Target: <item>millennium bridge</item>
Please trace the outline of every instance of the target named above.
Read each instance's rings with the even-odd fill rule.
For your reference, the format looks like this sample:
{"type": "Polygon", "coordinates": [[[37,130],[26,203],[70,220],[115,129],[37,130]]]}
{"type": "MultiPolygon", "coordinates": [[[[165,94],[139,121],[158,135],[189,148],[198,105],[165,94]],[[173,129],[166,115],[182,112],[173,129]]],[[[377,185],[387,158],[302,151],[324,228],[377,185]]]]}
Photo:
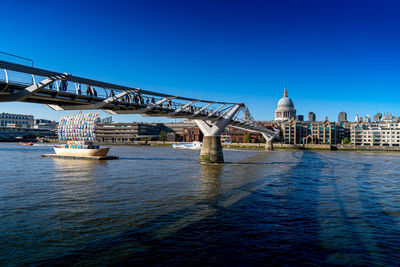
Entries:
{"type": "Polygon", "coordinates": [[[109,114],[139,114],[143,116],[158,117],[164,117],[174,119],[180,118],[194,120],[204,135],[200,158],[200,162],[220,163],[224,162],[220,135],[227,126],[251,132],[260,132],[266,140],[266,149],[271,151],[273,139],[280,133],[277,129],[272,130],[264,127],[254,120],[249,111],[248,107],[243,103],[235,103],[205,100],[166,94],[104,82],[78,77],[68,73],[61,73],[0,60],[0,102],[23,102],[43,104],[57,111],[70,110],[101,110],[109,114]]]}

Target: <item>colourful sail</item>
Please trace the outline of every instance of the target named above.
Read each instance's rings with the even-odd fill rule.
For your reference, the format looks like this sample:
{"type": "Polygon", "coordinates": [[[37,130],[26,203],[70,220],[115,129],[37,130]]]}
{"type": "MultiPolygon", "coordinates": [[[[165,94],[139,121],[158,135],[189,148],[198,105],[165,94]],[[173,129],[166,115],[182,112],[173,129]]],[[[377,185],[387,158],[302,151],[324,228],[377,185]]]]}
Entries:
{"type": "Polygon", "coordinates": [[[96,122],[99,116],[99,113],[78,113],[80,114],[69,115],[63,116],[60,121],[58,128],[58,136],[60,141],[96,141],[96,122]]]}

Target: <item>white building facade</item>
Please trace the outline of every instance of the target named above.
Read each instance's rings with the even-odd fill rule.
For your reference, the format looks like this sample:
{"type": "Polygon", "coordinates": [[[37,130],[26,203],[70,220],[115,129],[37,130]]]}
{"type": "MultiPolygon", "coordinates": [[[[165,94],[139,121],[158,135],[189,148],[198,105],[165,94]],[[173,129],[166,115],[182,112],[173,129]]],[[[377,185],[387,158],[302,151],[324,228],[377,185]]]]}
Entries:
{"type": "Polygon", "coordinates": [[[400,122],[392,122],[370,123],[352,123],[351,130],[351,140],[352,144],[356,145],[365,146],[400,146],[400,122]]]}
{"type": "Polygon", "coordinates": [[[32,115],[14,114],[5,113],[1,113],[0,116],[0,127],[15,127],[32,128],[34,124],[34,118],[32,115]]]}

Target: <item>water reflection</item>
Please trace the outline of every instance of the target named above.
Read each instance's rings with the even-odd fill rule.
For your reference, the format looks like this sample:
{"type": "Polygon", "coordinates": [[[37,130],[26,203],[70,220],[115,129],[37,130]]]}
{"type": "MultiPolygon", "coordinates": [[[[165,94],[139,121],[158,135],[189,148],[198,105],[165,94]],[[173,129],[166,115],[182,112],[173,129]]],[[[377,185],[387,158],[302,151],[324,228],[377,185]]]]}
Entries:
{"type": "Polygon", "coordinates": [[[224,166],[220,164],[201,164],[200,166],[201,182],[201,198],[213,199],[219,194],[220,190],[221,181],[220,179],[224,166]]]}
{"type": "Polygon", "coordinates": [[[107,166],[107,162],[87,160],[73,160],[53,159],[54,174],[53,185],[55,189],[55,193],[58,197],[57,202],[62,202],[61,207],[65,213],[64,216],[69,219],[78,216],[85,216],[96,209],[95,205],[96,195],[96,188],[97,186],[96,181],[97,169],[102,166],[107,166]]]}
{"type": "Polygon", "coordinates": [[[96,173],[96,168],[99,166],[107,166],[107,161],[83,160],[73,160],[57,159],[53,159],[55,173],[57,178],[61,180],[68,179],[68,181],[72,181],[77,180],[77,181],[88,180],[93,179],[96,173]]]}

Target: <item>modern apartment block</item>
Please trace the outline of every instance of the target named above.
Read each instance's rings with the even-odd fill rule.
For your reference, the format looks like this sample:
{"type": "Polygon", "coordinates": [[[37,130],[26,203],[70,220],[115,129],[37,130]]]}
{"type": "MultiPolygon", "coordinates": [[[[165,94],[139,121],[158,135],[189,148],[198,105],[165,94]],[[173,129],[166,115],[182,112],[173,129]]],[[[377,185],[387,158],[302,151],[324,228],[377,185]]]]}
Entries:
{"type": "Polygon", "coordinates": [[[196,125],[193,123],[138,123],[140,122],[124,123],[115,122],[111,123],[107,122],[108,123],[96,123],[96,140],[103,142],[131,142],[141,140],[154,139],[158,139],[160,132],[164,131],[166,135],[168,141],[183,141],[185,133],[185,129],[193,127],[196,125]]]}
{"type": "Polygon", "coordinates": [[[351,127],[353,123],[347,121],[337,122],[337,137],[338,143],[340,143],[347,137],[349,140],[351,136],[351,127]]]}
{"type": "Polygon", "coordinates": [[[162,125],[157,123],[98,123],[96,131],[97,135],[96,137],[98,141],[107,142],[132,142],[135,140],[145,140],[148,138],[157,138],[161,130],[162,125]]]}
{"type": "Polygon", "coordinates": [[[351,140],[352,144],[356,145],[365,146],[400,146],[400,122],[382,122],[380,123],[358,123],[352,124],[351,129],[351,140]]]}

